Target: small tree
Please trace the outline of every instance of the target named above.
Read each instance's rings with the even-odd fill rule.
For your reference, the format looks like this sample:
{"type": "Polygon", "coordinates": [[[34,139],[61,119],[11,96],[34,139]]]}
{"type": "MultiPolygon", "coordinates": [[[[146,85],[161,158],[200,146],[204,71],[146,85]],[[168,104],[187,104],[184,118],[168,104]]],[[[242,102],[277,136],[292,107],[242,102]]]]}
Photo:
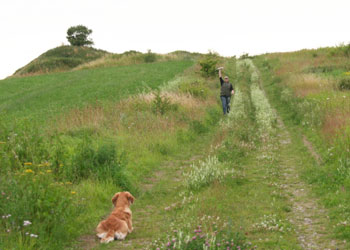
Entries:
{"type": "Polygon", "coordinates": [[[79,46],[92,45],[93,43],[92,39],[89,39],[89,36],[92,32],[92,30],[87,28],[88,27],[81,25],[77,25],[79,26],[73,26],[68,29],[67,34],[67,39],[72,46],[79,46]]]}
{"type": "Polygon", "coordinates": [[[216,73],[216,66],[218,62],[218,59],[216,55],[211,53],[210,53],[204,57],[199,63],[201,67],[200,72],[201,70],[202,74],[206,77],[214,76],[216,73]]]}

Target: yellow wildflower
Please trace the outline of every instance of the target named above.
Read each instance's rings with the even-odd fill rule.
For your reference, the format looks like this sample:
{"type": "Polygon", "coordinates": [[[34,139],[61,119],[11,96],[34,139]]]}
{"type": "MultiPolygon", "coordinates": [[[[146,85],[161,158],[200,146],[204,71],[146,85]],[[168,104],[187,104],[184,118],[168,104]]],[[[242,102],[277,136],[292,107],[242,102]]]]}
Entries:
{"type": "Polygon", "coordinates": [[[73,195],[77,193],[75,191],[71,191],[71,195],[72,193],[73,195]]]}
{"type": "Polygon", "coordinates": [[[46,170],[47,173],[51,173],[53,171],[51,170],[46,170]]]}
{"type": "Polygon", "coordinates": [[[71,185],[73,183],[71,182],[66,182],[67,185],[71,185]]]}
{"type": "Polygon", "coordinates": [[[31,162],[25,162],[24,165],[29,166],[33,165],[32,164],[31,162]]]}
{"type": "Polygon", "coordinates": [[[346,72],[343,74],[347,75],[350,75],[350,72],[346,72]]]}
{"type": "Polygon", "coordinates": [[[63,164],[59,164],[59,167],[63,167],[64,165],[63,164]]]}
{"type": "Polygon", "coordinates": [[[27,169],[26,168],[25,173],[33,173],[35,172],[31,169],[27,169]]]}

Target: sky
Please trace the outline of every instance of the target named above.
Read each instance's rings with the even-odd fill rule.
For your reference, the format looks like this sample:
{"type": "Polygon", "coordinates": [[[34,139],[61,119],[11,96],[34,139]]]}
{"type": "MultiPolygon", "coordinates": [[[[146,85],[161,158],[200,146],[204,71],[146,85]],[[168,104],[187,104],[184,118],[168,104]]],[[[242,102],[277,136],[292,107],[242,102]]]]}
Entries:
{"type": "Polygon", "coordinates": [[[48,50],[63,44],[67,44],[66,33],[69,27],[81,24],[93,30],[91,37],[94,42],[94,47],[116,53],[120,53],[130,50],[145,52],[149,49],[158,53],[166,53],[177,50],[183,50],[206,53],[210,50],[215,51],[224,56],[240,55],[247,52],[251,55],[273,52],[293,51],[306,48],[316,48],[337,45],[350,42],[349,21],[350,0],[197,0],[61,0],[1,0],[0,5],[0,80],[11,75],[18,69],[48,50]]]}

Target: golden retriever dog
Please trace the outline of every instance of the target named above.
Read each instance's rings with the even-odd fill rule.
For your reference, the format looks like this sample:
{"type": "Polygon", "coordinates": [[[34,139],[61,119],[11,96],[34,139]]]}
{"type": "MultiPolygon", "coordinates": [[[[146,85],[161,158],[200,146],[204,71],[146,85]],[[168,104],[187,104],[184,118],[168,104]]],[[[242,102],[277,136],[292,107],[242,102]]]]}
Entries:
{"type": "Polygon", "coordinates": [[[106,220],[101,221],[98,225],[96,229],[97,235],[101,240],[99,241],[102,243],[109,243],[115,239],[120,240],[124,240],[128,233],[131,233],[133,229],[132,224],[132,213],[130,209],[130,205],[134,202],[135,198],[128,192],[118,192],[113,196],[112,201],[114,208],[113,212],[109,216],[106,220]]]}

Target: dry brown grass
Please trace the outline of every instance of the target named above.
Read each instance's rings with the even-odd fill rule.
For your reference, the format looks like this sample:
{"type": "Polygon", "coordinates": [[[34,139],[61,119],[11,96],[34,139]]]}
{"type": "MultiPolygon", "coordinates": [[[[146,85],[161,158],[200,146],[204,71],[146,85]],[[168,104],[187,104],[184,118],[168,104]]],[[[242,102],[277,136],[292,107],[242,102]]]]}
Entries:
{"type": "Polygon", "coordinates": [[[330,91],[334,88],[334,84],[335,84],[334,80],[322,78],[314,74],[296,74],[290,76],[287,81],[287,85],[293,88],[297,96],[302,97],[308,96],[310,94],[315,94],[324,91],[330,91]]]}
{"type": "Polygon", "coordinates": [[[329,113],[325,115],[324,121],[322,129],[322,132],[328,140],[331,140],[341,133],[342,134],[343,134],[345,129],[350,126],[350,112],[332,112],[334,113],[329,113]]]}
{"type": "Polygon", "coordinates": [[[294,73],[292,74],[299,73],[303,73],[310,69],[310,68],[314,68],[333,65],[331,66],[335,67],[344,65],[348,63],[348,58],[344,56],[330,56],[327,50],[315,51],[302,50],[300,51],[285,53],[274,53],[267,55],[267,58],[274,59],[278,58],[280,62],[280,67],[275,71],[276,75],[282,76],[287,74],[294,73]],[[312,56],[313,53],[318,55],[316,57],[312,56]]]}
{"type": "MultiPolygon", "coordinates": [[[[152,112],[152,102],[155,97],[155,93],[147,93],[145,94],[140,94],[134,97],[130,97],[115,104],[103,105],[97,104],[88,106],[81,109],[73,109],[58,119],[52,126],[61,132],[66,132],[81,128],[92,128],[96,130],[108,129],[112,129],[117,131],[126,130],[130,133],[144,134],[157,133],[164,131],[170,132],[180,128],[188,127],[188,123],[178,114],[170,112],[165,115],[157,115],[152,112]]],[[[197,99],[188,94],[169,92],[162,92],[161,96],[169,99],[172,104],[178,104],[180,108],[186,111],[181,114],[187,116],[187,119],[197,120],[205,113],[205,107],[213,103],[215,101],[210,99],[206,100],[197,99]]]]}
{"type": "MultiPolygon", "coordinates": [[[[146,54],[137,53],[135,54],[125,54],[121,55],[115,54],[109,54],[102,57],[93,61],[80,65],[73,69],[73,70],[77,70],[97,68],[103,67],[122,66],[133,65],[138,64],[145,63],[145,59],[144,59],[146,54]]],[[[159,62],[171,61],[184,59],[184,55],[170,54],[156,54],[156,61],[159,62]]]]}

